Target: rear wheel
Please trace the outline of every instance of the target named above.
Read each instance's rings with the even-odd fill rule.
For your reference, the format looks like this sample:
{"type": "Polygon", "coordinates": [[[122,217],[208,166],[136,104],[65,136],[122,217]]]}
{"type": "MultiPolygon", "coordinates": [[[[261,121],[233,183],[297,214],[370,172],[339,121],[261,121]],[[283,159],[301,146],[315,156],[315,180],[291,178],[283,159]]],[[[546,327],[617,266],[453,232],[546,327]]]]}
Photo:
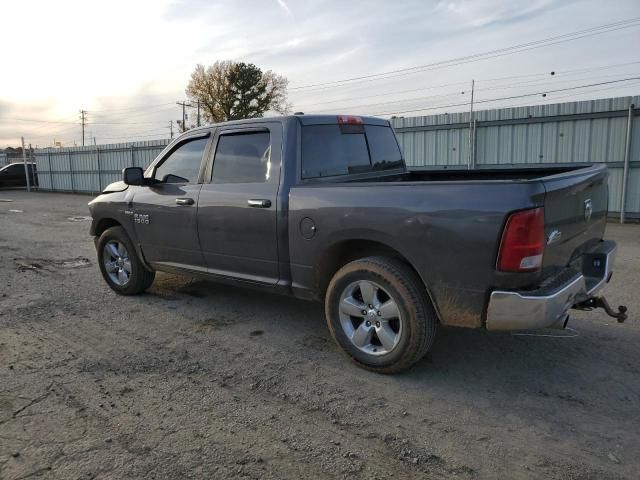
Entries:
{"type": "Polygon", "coordinates": [[[370,257],[352,262],[339,269],[329,284],[325,301],[325,312],[331,334],[340,347],[358,364],[370,370],[382,373],[394,373],[407,369],[423,357],[432,345],[436,333],[437,318],[421,281],[407,265],[396,260],[384,257],[370,257]]]}
{"type": "Polygon", "coordinates": [[[119,226],[108,228],[100,237],[97,246],[98,260],[101,272],[106,282],[113,290],[122,295],[133,295],[141,292],[150,287],[155,277],[155,273],[144,266],[138,257],[134,247],[125,230],[119,226]]]}

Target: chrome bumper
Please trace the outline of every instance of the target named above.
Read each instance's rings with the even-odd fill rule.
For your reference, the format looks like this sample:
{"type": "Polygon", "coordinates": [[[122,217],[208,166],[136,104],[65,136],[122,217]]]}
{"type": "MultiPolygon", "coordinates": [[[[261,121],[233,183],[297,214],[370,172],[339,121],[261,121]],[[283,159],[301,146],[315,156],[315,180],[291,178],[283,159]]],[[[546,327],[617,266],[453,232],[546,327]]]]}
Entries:
{"type": "Polygon", "coordinates": [[[567,270],[544,286],[536,290],[523,292],[495,290],[491,293],[486,315],[486,329],[491,330],[524,330],[546,328],[563,328],[568,317],[568,310],[574,305],[592,296],[602,288],[611,277],[616,253],[616,243],[611,241],[603,241],[593,250],[583,255],[582,271],[567,270]]]}

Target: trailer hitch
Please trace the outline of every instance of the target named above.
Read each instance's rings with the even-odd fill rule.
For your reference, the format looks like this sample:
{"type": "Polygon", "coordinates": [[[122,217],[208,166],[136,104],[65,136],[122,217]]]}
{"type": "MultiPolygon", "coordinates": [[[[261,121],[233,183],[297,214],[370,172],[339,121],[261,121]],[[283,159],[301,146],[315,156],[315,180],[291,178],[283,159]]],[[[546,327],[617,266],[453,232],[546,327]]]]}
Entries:
{"type": "Polygon", "coordinates": [[[573,306],[574,309],[586,311],[590,311],[596,308],[602,308],[610,316],[617,319],[618,323],[623,323],[627,318],[627,307],[622,305],[618,307],[618,312],[614,311],[607,301],[604,296],[599,297],[595,296],[590,298],[573,306]]]}

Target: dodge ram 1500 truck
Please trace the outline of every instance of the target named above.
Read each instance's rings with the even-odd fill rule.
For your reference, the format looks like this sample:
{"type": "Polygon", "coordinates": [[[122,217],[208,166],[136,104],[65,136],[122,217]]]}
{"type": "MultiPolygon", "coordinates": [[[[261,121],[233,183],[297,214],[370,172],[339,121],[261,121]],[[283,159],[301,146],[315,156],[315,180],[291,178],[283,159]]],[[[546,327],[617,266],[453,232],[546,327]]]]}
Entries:
{"type": "Polygon", "coordinates": [[[223,282],[254,287],[324,302],[328,329],[339,346],[359,364],[371,370],[388,373],[406,369],[420,359],[432,346],[438,325],[497,330],[515,330],[565,326],[571,309],[600,307],[624,321],[624,306],[614,313],[603,298],[594,296],[612,276],[616,244],[603,238],[608,204],[607,171],[604,166],[419,172],[407,170],[395,134],[387,120],[370,117],[315,115],[297,115],[227,122],[190,130],[171,142],[146,171],[132,166],[123,170],[123,180],[110,185],[89,204],[100,269],[108,285],[120,295],[141,293],[151,285],[156,271],[188,272],[223,282]]]}

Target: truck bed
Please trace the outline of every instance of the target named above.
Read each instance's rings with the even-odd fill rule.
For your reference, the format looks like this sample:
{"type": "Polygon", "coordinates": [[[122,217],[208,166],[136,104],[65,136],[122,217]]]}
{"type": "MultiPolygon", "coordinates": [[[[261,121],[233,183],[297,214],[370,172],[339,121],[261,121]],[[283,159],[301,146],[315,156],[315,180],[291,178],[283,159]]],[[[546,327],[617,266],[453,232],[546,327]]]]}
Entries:
{"type": "MultiPolygon", "coordinates": [[[[444,181],[448,182],[469,181],[498,181],[505,180],[515,181],[536,180],[551,176],[577,171],[585,168],[585,164],[569,167],[536,167],[477,169],[473,170],[461,169],[441,169],[435,170],[421,169],[411,170],[407,172],[387,176],[378,178],[377,181],[394,182],[440,182],[444,181]]],[[[347,180],[352,182],[357,181],[371,181],[367,179],[356,179],[352,178],[347,180]]]]}
{"type": "Polygon", "coordinates": [[[488,293],[492,288],[535,289],[545,280],[561,271],[603,239],[607,205],[607,172],[605,166],[590,166],[479,170],[403,171],[365,178],[325,179],[292,187],[290,195],[290,250],[293,275],[307,285],[313,285],[311,267],[323,262],[319,252],[346,239],[356,239],[390,246],[414,266],[428,286],[445,324],[478,327],[488,293]],[[544,207],[545,245],[541,270],[529,273],[507,273],[496,270],[496,260],[505,223],[512,211],[544,207]],[[297,242],[298,225],[306,218],[312,218],[318,228],[312,242],[297,242]]]}

